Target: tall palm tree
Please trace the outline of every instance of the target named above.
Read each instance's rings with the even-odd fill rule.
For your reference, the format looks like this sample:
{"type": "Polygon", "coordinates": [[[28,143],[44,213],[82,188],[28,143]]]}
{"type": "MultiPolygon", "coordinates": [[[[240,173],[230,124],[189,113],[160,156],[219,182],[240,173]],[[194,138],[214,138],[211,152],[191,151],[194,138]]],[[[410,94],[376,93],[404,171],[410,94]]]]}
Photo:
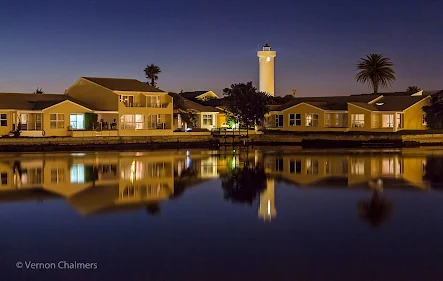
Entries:
{"type": "Polygon", "coordinates": [[[395,81],[395,73],[393,69],[394,65],[390,58],[383,57],[381,54],[369,54],[365,58],[361,58],[356,67],[359,72],[354,78],[359,82],[364,83],[368,83],[373,89],[374,94],[377,94],[380,87],[385,88],[392,84],[393,81],[395,81]]]}
{"type": "Polygon", "coordinates": [[[156,81],[159,79],[158,74],[162,72],[161,71],[160,67],[153,64],[149,65],[147,65],[147,66],[144,70],[145,74],[147,79],[151,81],[150,84],[152,86],[156,87],[156,81]]]}

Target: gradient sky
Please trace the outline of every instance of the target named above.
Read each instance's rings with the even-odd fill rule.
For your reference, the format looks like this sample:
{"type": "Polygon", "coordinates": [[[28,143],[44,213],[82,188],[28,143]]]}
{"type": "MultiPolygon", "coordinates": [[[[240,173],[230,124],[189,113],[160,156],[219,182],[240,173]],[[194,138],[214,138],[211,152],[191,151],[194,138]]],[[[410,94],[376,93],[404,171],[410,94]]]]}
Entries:
{"type": "Polygon", "coordinates": [[[30,92],[41,86],[46,93],[61,93],[81,76],[116,77],[135,78],[146,82],[143,71],[147,64],[154,63],[162,68],[158,86],[167,91],[212,90],[221,95],[221,90],[233,83],[252,81],[257,85],[258,71],[257,45],[267,42],[277,51],[276,64],[276,95],[287,95],[295,88],[299,96],[342,95],[370,92],[368,87],[355,82],[355,65],[359,58],[371,52],[380,53],[393,59],[398,79],[389,90],[405,90],[408,85],[417,85],[425,89],[443,89],[443,0],[376,0],[368,1],[346,0],[286,0],[247,0],[160,0],[156,1],[116,0],[0,0],[0,92],[30,92]]]}

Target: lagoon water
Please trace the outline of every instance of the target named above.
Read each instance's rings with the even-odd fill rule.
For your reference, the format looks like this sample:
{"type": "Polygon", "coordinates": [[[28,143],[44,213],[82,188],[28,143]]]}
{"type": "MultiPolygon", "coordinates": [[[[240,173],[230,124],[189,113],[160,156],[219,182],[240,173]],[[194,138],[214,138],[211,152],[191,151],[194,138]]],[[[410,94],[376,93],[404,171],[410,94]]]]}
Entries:
{"type": "Polygon", "coordinates": [[[193,280],[255,280],[443,280],[443,150],[434,148],[384,151],[315,151],[241,148],[215,151],[195,150],[175,150],[136,152],[92,152],[29,154],[1,154],[0,162],[0,280],[12,281],[27,280],[193,280]],[[90,270],[82,267],[86,263],[96,264],[90,270]]]}

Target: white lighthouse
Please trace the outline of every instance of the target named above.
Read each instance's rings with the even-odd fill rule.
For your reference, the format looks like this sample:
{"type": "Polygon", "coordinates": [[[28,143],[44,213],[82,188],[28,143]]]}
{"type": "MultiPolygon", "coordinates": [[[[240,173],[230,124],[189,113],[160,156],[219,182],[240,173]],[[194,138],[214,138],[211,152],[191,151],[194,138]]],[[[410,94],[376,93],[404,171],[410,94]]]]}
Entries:
{"type": "Polygon", "coordinates": [[[276,56],[276,51],[271,51],[271,47],[267,44],[263,48],[263,50],[256,53],[259,58],[259,91],[265,92],[274,97],[274,59],[276,56]]]}

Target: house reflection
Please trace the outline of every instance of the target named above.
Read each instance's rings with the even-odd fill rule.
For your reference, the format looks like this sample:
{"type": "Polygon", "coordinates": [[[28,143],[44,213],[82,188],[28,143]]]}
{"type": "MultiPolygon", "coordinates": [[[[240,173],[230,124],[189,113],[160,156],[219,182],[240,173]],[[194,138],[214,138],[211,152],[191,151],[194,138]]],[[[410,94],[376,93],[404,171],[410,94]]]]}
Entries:
{"type": "Polygon", "coordinates": [[[43,200],[55,198],[63,198],[82,215],[88,215],[129,210],[145,210],[152,214],[159,212],[163,201],[178,198],[188,189],[207,181],[219,178],[229,186],[232,175],[241,172],[241,167],[249,167],[245,172],[249,179],[240,183],[246,190],[223,190],[231,202],[246,202],[251,205],[257,199],[257,216],[264,221],[270,221],[276,217],[277,211],[275,199],[275,181],[283,181],[295,186],[308,187],[342,188],[346,187],[371,189],[380,192],[387,188],[408,188],[416,190],[428,190],[431,186],[423,179],[427,170],[430,176],[430,170],[425,156],[408,156],[395,153],[380,154],[376,155],[356,154],[345,155],[341,154],[327,155],[303,153],[283,154],[270,153],[253,150],[230,151],[173,150],[165,151],[111,153],[63,154],[30,154],[3,156],[0,160],[0,202],[11,202],[23,200],[43,200]]]}

